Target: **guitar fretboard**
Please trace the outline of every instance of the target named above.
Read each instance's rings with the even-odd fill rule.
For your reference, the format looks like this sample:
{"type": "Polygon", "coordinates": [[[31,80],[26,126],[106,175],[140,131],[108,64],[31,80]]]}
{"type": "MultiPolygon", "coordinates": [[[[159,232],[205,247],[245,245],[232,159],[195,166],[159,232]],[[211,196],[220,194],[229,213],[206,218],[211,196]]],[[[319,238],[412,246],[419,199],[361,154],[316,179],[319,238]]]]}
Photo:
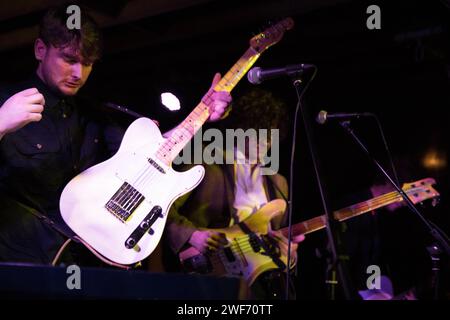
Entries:
{"type": "MultiPolygon", "coordinates": [[[[339,221],[343,221],[348,219],[371,211],[393,203],[403,201],[403,199],[397,191],[391,192],[363,202],[338,210],[333,213],[334,218],[339,221]]],[[[326,227],[326,215],[322,215],[296,224],[292,226],[292,234],[294,235],[307,234],[322,229],[326,227]]],[[[413,189],[405,191],[413,202],[415,202],[414,195],[415,190],[413,189]]],[[[280,229],[286,237],[288,234],[288,228],[280,229]]]]}
{"type": "Polygon", "coordinates": [[[204,96],[202,100],[183,122],[173,131],[171,135],[159,149],[157,152],[157,158],[166,165],[170,165],[173,160],[181,151],[197,132],[210,116],[210,107],[213,101],[212,94],[216,91],[225,91],[230,92],[238,83],[260,56],[251,46],[244,54],[215,86],[214,91],[211,90],[204,96]]]}

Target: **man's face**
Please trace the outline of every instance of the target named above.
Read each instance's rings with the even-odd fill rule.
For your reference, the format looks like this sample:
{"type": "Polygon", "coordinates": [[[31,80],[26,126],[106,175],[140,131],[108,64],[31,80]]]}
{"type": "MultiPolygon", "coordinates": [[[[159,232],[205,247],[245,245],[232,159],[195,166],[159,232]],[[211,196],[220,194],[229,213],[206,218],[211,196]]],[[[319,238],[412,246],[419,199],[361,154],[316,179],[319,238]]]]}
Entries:
{"type": "Polygon", "coordinates": [[[55,91],[65,96],[74,96],[78,91],[86,82],[92,70],[92,63],[88,63],[82,58],[80,53],[70,46],[62,48],[56,48],[51,45],[47,45],[38,39],[35,45],[35,52],[36,58],[40,61],[37,72],[41,79],[51,88],[55,91]]]}

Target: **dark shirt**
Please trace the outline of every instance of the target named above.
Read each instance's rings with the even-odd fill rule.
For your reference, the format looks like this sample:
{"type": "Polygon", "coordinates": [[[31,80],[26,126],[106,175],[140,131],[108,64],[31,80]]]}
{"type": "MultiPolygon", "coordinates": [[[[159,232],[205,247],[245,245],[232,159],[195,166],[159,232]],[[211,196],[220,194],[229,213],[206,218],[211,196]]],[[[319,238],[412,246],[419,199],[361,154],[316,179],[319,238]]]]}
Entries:
{"type": "Polygon", "coordinates": [[[0,142],[0,261],[11,261],[49,263],[65,239],[63,235],[35,215],[42,215],[48,217],[64,235],[73,236],[72,232],[62,219],[59,210],[59,199],[62,191],[67,183],[80,172],[112,156],[118,148],[124,133],[121,128],[112,124],[94,103],[79,97],[67,97],[59,96],[53,92],[35,75],[22,84],[0,89],[0,106],[12,95],[24,89],[35,87],[44,95],[45,103],[41,121],[30,123],[15,132],[6,134],[0,142]]]}

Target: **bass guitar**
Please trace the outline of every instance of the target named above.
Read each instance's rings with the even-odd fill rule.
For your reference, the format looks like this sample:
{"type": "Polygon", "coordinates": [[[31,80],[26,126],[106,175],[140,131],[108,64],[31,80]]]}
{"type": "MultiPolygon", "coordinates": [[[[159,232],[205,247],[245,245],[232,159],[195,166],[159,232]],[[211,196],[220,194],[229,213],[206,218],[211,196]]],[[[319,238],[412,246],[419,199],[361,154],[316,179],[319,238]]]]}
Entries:
{"type": "MultiPolygon", "coordinates": [[[[226,276],[243,277],[250,285],[261,273],[274,269],[285,269],[287,262],[287,255],[276,249],[276,243],[270,243],[265,236],[268,232],[270,223],[273,218],[284,213],[286,206],[286,202],[280,198],[269,202],[242,222],[246,226],[242,228],[239,224],[227,228],[217,229],[209,229],[224,233],[228,241],[228,245],[218,250],[208,254],[201,254],[196,248],[191,247],[180,252],[179,258],[185,270],[189,272],[208,274],[219,276],[226,276]]],[[[354,205],[338,210],[333,213],[335,220],[343,221],[391,204],[404,201],[402,197],[398,192],[394,191],[354,205]]],[[[431,178],[427,178],[414,182],[404,184],[402,188],[414,204],[430,199],[436,200],[439,194],[433,187],[435,180],[431,178]]],[[[326,216],[323,215],[292,225],[292,237],[310,233],[326,227],[326,216]]],[[[284,236],[288,237],[288,229],[280,229],[284,236]]],[[[295,266],[294,262],[291,267],[295,266]]]]}

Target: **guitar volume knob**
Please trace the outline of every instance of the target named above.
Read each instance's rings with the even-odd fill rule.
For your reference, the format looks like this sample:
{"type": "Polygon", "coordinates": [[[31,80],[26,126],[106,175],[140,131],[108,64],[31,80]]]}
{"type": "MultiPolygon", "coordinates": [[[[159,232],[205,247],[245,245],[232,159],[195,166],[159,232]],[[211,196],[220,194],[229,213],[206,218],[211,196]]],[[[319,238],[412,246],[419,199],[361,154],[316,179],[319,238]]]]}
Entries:
{"type": "Polygon", "coordinates": [[[129,249],[133,248],[136,244],[136,243],[135,239],[131,238],[128,238],[126,241],[125,246],[129,249]]]}
{"type": "Polygon", "coordinates": [[[145,221],[141,222],[140,227],[145,230],[147,230],[150,226],[148,222],[148,221],[143,220],[145,221]]]}

